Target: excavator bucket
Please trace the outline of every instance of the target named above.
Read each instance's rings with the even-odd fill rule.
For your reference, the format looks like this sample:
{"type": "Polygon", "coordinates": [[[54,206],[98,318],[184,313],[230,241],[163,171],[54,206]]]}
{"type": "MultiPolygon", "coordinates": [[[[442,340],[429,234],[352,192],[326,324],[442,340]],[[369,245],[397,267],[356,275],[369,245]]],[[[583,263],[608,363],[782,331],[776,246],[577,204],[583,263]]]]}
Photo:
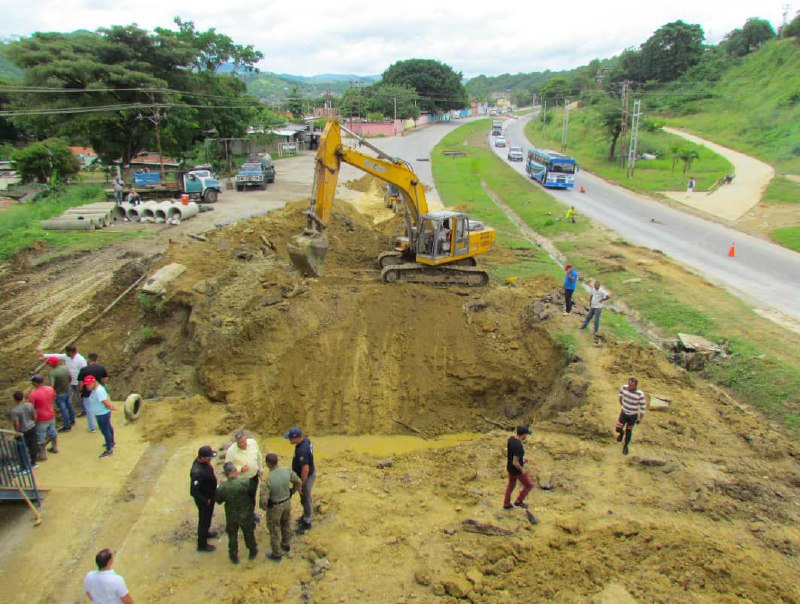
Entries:
{"type": "Polygon", "coordinates": [[[291,261],[295,268],[304,275],[309,276],[318,277],[322,275],[323,271],[323,263],[329,247],[328,239],[324,234],[314,231],[306,231],[288,244],[288,250],[291,261]]]}

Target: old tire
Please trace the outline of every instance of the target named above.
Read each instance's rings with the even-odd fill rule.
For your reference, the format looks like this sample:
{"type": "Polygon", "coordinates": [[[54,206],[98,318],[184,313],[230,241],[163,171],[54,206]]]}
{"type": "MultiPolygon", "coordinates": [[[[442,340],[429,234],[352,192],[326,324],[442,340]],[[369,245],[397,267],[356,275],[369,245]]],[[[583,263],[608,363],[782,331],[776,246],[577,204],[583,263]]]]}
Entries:
{"type": "Polygon", "coordinates": [[[135,421],[140,416],[143,403],[141,396],[139,394],[133,393],[127,397],[124,403],[124,410],[125,416],[128,421],[135,421]]]}
{"type": "Polygon", "coordinates": [[[216,190],[210,189],[205,192],[202,200],[206,203],[213,203],[217,202],[219,193],[216,190]]]}

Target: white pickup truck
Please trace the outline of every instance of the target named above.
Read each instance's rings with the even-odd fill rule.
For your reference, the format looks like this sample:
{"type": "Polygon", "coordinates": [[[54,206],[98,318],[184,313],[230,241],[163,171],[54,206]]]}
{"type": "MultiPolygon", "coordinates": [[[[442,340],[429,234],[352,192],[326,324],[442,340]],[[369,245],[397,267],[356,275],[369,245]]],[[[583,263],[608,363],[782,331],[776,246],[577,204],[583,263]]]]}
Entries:
{"type": "Polygon", "coordinates": [[[524,159],[524,151],[522,147],[518,146],[511,146],[508,150],[507,157],[508,161],[518,161],[522,162],[524,159]]]}

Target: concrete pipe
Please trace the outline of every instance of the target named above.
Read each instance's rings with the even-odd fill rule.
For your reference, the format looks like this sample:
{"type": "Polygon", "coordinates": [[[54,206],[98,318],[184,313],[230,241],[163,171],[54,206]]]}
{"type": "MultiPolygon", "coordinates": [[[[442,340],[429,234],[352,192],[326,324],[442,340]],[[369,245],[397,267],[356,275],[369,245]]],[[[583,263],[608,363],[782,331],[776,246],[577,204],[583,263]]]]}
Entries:
{"type": "Polygon", "coordinates": [[[171,207],[172,208],[174,204],[171,202],[161,202],[155,207],[154,212],[154,218],[156,223],[165,223],[167,220],[167,213],[171,207]]]}
{"type": "Polygon", "coordinates": [[[61,216],[66,217],[75,217],[85,219],[93,219],[102,227],[106,227],[110,225],[113,219],[111,213],[107,211],[100,210],[92,211],[94,210],[82,211],[84,210],[69,209],[61,216]]]}
{"type": "Polygon", "coordinates": [[[113,214],[114,220],[120,221],[124,221],[128,217],[128,213],[132,204],[124,203],[113,206],[113,214]]]}
{"type": "Polygon", "coordinates": [[[91,219],[62,219],[58,220],[45,220],[40,222],[40,228],[47,230],[61,230],[65,231],[70,230],[94,230],[97,226],[95,220],[91,219]]]}
{"type": "Polygon", "coordinates": [[[167,215],[166,213],[167,222],[172,222],[174,225],[176,220],[180,223],[182,221],[191,218],[199,213],[199,205],[193,201],[185,205],[183,204],[175,204],[170,208],[167,209],[167,215]]]}
{"type": "Polygon", "coordinates": [[[139,207],[138,211],[141,221],[146,222],[155,222],[155,210],[159,203],[160,202],[151,201],[143,204],[139,207]]]}

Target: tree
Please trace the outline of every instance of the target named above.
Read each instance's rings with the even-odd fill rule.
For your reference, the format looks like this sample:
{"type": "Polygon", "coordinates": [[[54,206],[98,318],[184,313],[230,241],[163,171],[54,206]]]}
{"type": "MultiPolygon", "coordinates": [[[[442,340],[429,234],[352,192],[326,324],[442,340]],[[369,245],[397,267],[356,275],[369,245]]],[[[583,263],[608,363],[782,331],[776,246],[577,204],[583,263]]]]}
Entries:
{"type": "Polygon", "coordinates": [[[338,102],[338,110],[340,115],[344,117],[359,116],[364,117],[367,112],[367,99],[365,98],[362,90],[357,88],[352,88],[345,91],[338,102]]]}
{"type": "Polygon", "coordinates": [[[792,21],[787,24],[781,28],[780,32],[781,38],[794,38],[800,43],[800,11],[792,21]]]}
{"type": "Polygon", "coordinates": [[[742,28],[738,28],[728,33],[723,41],[721,45],[725,48],[726,53],[731,56],[744,56],[756,50],[765,42],[775,37],[776,34],[771,24],[767,20],[756,18],[749,18],[742,28]]]}
{"type": "Polygon", "coordinates": [[[640,65],[641,71],[636,79],[645,80],[654,80],[660,82],[667,82],[675,80],[692,66],[699,62],[704,50],[703,41],[705,37],[702,26],[687,24],[680,20],[665,25],[656,31],[641,47],[640,65]]]}
{"type": "Polygon", "coordinates": [[[48,182],[53,182],[73,176],[80,171],[80,162],[72,153],[68,146],[64,142],[57,139],[48,139],[41,142],[33,143],[22,149],[15,150],[12,154],[12,159],[15,163],[16,170],[25,181],[31,181],[43,183],[48,182]]]}
{"type": "Polygon", "coordinates": [[[562,101],[572,93],[572,87],[569,81],[563,77],[556,77],[547,81],[541,88],[539,93],[542,99],[546,99],[551,102],[554,101],[562,101]]]}
{"type": "Polygon", "coordinates": [[[30,113],[14,119],[40,132],[79,139],[92,145],[105,164],[121,160],[124,166],[140,151],[154,144],[154,121],[157,116],[164,150],[181,154],[207,131],[217,131],[219,136],[235,136],[244,131],[254,104],[252,98],[242,97],[243,87],[234,76],[216,74],[213,69],[226,61],[251,63],[262,56],[250,48],[233,45],[228,38],[213,31],[197,32],[192,24],[178,21],[178,32],[161,29],[151,32],[135,26],[115,26],[94,32],[42,33],[8,44],[7,57],[24,70],[23,85],[33,87],[62,88],[70,94],[30,93],[17,96],[12,104],[14,109],[30,113]]]}
{"type": "Polygon", "coordinates": [[[389,118],[394,118],[396,109],[396,117],[399,119],[411,119],[416,120],[420,114],[419,108],[416,103],[417,95],[414,89],[406,86],[401,86],[389,85],[381,83],[372,89],[372,93],[368,100],[367,105],[369,111],[379,113],[389,118]]]}
{"type": "Polygon", "coordinates": [[[616,147],[622,128],[622,122],[621,107],[610,101],[601,106],[599,110],[599,118],[605,132],[611,138],[608,155],[608,161],[613,162],[615,158],[616,147]]]}
{"type": "Polygon", "coordinates": [[[302,119],[304,116],[304,103],[297,86],[294,86],[291,91],[285,105],[286,110],[290,113],[294,119],[302,119]]]}
{"type": "Polygon", "coordinates": [[[394,63],[382,75],[381,84],[385,85],[406,87],[415,90],[420,99],[419,104],[422,110],[434,113],[463,108],[468,104],[467,93],[462,83],[463,75],[459,72],[455,72],[450,66],[435,60],[427,59],[411,59],[394,63]]]}

